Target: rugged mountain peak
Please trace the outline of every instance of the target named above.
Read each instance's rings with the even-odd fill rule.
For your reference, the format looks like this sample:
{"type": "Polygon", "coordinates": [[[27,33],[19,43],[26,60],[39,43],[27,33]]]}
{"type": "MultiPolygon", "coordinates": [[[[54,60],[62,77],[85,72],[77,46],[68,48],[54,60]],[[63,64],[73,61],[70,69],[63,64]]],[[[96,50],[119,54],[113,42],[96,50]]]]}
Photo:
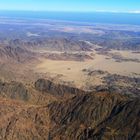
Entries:
{"type": "Polygon", "coordinates": [[[135,139],[139,139],[140,125],[139,127],[140,118],[139,120],[140,114],[140,99],[135,98],[131,99],[125,96],[115,94],[99,93],[97,94],[89,94],[77,96],[68,101],[59,103],[55,102],[49,105],[50,113],[50,118],[52,122],[51,135],[52,139],[71,140],[75,139],[76,140],[90,140],[92,139],[99,140],[106,139],[104,140],[113,139],[122,140],[135,139]]]}
{"type": "Polygon", "coordinates": [[[36,90],[40,91],[45,94],[46,93],[50,93],[57,96],[64,96],[65,94],[72,95],[85,93],[86,92],[77,88],[68,86],[66,85],[56,83],[50,80],[40,79],[39,79],[35,82],[35,86],[36,90]]]}

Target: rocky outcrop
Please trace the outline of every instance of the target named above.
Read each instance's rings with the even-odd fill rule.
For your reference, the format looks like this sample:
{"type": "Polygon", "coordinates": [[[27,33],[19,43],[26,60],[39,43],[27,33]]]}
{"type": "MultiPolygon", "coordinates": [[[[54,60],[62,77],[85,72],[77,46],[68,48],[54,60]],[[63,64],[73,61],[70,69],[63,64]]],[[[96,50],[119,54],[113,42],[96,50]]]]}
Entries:
{"type": "Polygon", "coordinates": [[[66,86],[68,85],[58,84],[53,82],[49,80],[41,79],[40,79],[35,82],[35,86],[36,90],[40,91],[45,94],[48,93],[58,96],[64,96],[65,94],[70,95],[82,94],[86,92],[84,91],[74,87],[66,86]]]}
{"type": "Polygon", "coordinates": [[[24,101],[28,101],[30,97],[30,95],[27,88],[21,83],[12,81],[12,82],[9,83],[0,81],[0,96],[3,97],[9,98],[12,99],[16,99],[24,101]]]}
{"type": "Polygon", "coordinates": [[[93,56],[92,58],[90,55],[82,53],[69,53],[66,52],[62,53],[45,53],[44,56],[46,58],[52,60],[69,61],[82,61],[89,60],[93,60],[93,56]]]}
{"type": "Polygon", "coordinates": [[[108,75],[103,78],[105,81],[107,89],[110,93],[114,92],[122,94],[126,94],[132,96],[140,96],[140,78],[124,76],[119,75],[115,74],[106,74],[108,75]],[[125,82],[126,84],[126,85],[124,84],[125,82]]]}
{"type": "Polygon", "coordinates": [[[0,139],[3,140],[47,140],[49,133],[49,122],[47,108],[45,107],[41,107],[28,105],[18,102],[19,101],[8,100],[0,98],[0,139]]]}

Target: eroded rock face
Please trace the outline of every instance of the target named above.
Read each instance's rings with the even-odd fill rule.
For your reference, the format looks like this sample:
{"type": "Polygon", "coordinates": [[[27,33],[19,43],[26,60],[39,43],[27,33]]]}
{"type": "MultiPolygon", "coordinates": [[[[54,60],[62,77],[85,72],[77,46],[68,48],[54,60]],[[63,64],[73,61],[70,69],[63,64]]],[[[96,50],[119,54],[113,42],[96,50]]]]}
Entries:
{"type": "Polygon", "coordinates": [[[71,140],[110,140],[114,139],[119,140],[136,140],[140,139],[140,99],[136,98],[131,99],[120,95],[114,94],[109,94],[103,93],[105,94],[91,94],[74,97],[73,99],[65,102],[58,103],[56,102],[49,105],[50,113],[51,124],[53,124],[51,130],[51,135],[52,139],[71,140]]]}
{"type": "Polygon", "coordinates": [[[85,92],[79,89],[74,87],[70,87],[66,85],[58,84],[55,83],[49,80],[41,79],[40,79],[35,82],[35,86],[36,90],[38,90],[44,93],[50,93],[54,95],[64,96],[64,94],[71,94],[73,95],[85,93],[85,92]]]}
{"type": "Polygon", "coordinates": [[[71,53],[66,52],[62,53],[59,53],[61,54],[55,53],[52,54],[52,53],[45,54],[44,57],[51,60],[59,60],[62,61],[60,60],[65,61],[81,61],[90,60],[94,60],[92,59],[94,58],[89,55],[82,53],[71,53]]]}
{"type": "Polygon", "coordinates": [[[49,131],[49,123],[48,114],[46,107],[28,106],[30,105],[21,104],[20,102],[9,100],[7,100],[0,98],[0,139],[3,140],[47,140],[49,131]]]}
{"type": "Polygon", "coordinates": [[[13,81],[13,82],[8,83],[0,81],[0,96],[8,98],[21,100],[26,101],[28,101],[30,97],[30,94],[29,94],[27,89],[26,88],[22,83],[16,82],[13,81]]]}
{"type": "Polygon", "coordinates": [[[20,47],[6,46],[2,46],[4,47],[0,47],[0,59],[2,59],[4,61],[8,60],[9,61],[14,60],[12,61],[22,62],[35,58],[33,57],[35,54],[29,51],[24,48],[20,47]]]}

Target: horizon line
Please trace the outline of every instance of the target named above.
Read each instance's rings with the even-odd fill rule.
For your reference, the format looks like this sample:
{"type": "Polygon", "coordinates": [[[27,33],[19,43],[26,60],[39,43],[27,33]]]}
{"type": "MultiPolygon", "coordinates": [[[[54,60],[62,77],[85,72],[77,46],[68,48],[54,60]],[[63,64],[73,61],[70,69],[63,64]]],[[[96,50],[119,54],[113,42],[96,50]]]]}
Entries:
{"type": "Polygon", "coordinates": [[[21,9],[23,10],[8,9],[0,9],[0,11],[4,11],[2,12],[6,11],[4,12],[8,11],[6,12],[11,11],[15,12],[13,11],[17,12],[15,11],[20,12],[58,12],[73,13],[96,13],[94,12],[101,13],[114,13],[118,14],[116,13],[121,14],[140,14],[140,10],[132,11],[114,11],[116,10],[112,11],[102,10],[86,11],[67,11],[53,10],[25,10],[21,9]]]}

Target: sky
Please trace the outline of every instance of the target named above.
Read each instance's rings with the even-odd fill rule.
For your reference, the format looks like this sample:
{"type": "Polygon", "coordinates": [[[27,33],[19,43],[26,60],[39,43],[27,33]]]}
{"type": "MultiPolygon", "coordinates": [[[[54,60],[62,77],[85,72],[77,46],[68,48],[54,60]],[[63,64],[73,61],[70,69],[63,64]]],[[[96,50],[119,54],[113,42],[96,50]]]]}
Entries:
{"type": "Polygon", "coordinates": [[[140,13],[140,0],[0,0],[0,10],[12,10],[37,11],[60,11],[83,12],[92,12],[96,11],[101,12],[117,12],[136,13],[140,13]]]}

